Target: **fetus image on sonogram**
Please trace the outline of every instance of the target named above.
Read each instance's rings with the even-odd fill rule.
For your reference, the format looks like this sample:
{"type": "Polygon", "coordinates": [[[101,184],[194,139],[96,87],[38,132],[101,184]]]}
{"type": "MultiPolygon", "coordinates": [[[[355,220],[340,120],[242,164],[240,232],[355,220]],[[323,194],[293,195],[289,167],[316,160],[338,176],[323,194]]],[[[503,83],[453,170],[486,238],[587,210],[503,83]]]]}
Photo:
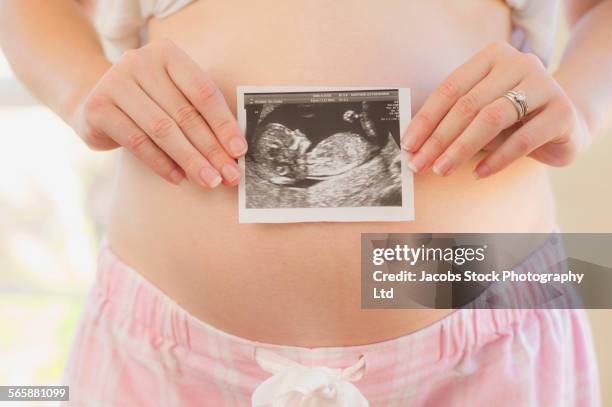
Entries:
{"type": "Polygon", "coordinates": [[[246,156],[245,203],[247,208],[311,208],[346,207],[401,206],[401,171],[399,141],[399,121],[388,113],[388,102],[377,101],[373,102],[359,102],[266,104],[255,106],[247,106],[247,138],[250,146],[246,156]]]}

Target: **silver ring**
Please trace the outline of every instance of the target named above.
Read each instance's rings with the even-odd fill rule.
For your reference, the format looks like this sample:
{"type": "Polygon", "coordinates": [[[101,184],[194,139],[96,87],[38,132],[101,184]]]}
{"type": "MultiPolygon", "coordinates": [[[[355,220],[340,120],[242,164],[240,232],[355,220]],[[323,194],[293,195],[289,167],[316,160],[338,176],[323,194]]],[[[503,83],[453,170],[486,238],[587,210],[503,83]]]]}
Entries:
{"type": "Polygon", "coordinates": [[[513,105],[517,112],[517,121],[521,120],[527,115],[528,107],[526,96],[524,92],[519,90],[509,90],[504,93],[503,96],[504,97],[511,101],[513,105]]]}

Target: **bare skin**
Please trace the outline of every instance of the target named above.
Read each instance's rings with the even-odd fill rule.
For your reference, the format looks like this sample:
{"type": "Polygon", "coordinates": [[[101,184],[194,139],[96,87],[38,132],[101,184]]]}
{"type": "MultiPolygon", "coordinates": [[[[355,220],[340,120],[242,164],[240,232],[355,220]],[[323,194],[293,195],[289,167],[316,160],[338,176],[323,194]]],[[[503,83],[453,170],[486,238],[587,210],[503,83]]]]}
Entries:
{"type": "MultiPolygon", "coordinates": [[[[578,27],[562,68],[549,77],[532,59],[514,80],[539,75],[548,81],[538,89],[542,105],[562,106],[550,117],[542,117],[564,125],[565,132],[551,126],[550,137],[539,139],[477,180],[472,173],[486,155],[478,151],[496,137],[504,128],[476,132],[472,152],[456,159],[456,166],[438,176],[427,170],[452,146],[452,142],[429,155],[415,179],[416,221],[399,223],[330,223],[262,225],[238,225],[236,179],[227,169],[243,152],[231,148],[241,136],[230,119],[235,112],[235,86],[242,84],[288,85],[405,86],[412,89],[413,115],[441,106],[430,98],[456,68],[465,65],[472,83],[475,69],[468,61],[484,49],[502,49],[511,29],[509,9],[500,1],[462,2],[460,6],[444,1],[418,2],[392,2],[384,8],[369,1],[326,2],[324,7],[315,3],[245,6],[245,2],[197,2],[165,20],[149,22],[151,44],[129,54],[112,67],[105,59],[86,19],[70,1],[51,2],[4,0],[0,34],[3,46],[17,73],[43,101],[56,110],[92,148],[110,149],[122,146],[110,224],[110,245],[118,255],[195,316],[230,333],[259,341],[306,346],[343,346],[385,340],[415,331],[445,316],[449,310],[364,310],[360,309],[359,236],[364,232],[548,232],[554,228],[554,206],[545,166],[568,164],[605,122],[602,118],[612,105],[612,92],[602,86],[612,65],[607,22],[612,15],[612,1],[571,8],[578,27]],[[164,67],[170,78],[165,93],[155,94],[144,73],[162,72],[155,67],[164,67]],[[553,154],[556,161],[531,153],[545,145],[564,146],[553,154]],[[54,32],[45,21],[55,16],[71,22],[59,33],[54,32]],[[71,48],[89,55],[67,63],[71,48]],[[31,60],[48,60],[45,70],[29,64],[31,60]],[[580,62],[596,56],[600,62],[597,67],[580,62]],[[49,51],[45,41],[62,44],[49,51]],[[19,48],[8,36],[20,37],[19,48]],[[137,94],[136,82],[148,97],[137,94]]],[[[417,154],[434,132],[408,128],[418,141],[406,146],[417,154]]],[[[469,118],[449,126],[455,140],[491,101],[486,102],[469,118]]],[[[503,63],[491,51],[487,60],[500,66],[512,65],[522,54],[509,49],[503,63]]],[[[445,101],[448,110],[458,101],[445,101]]]]}

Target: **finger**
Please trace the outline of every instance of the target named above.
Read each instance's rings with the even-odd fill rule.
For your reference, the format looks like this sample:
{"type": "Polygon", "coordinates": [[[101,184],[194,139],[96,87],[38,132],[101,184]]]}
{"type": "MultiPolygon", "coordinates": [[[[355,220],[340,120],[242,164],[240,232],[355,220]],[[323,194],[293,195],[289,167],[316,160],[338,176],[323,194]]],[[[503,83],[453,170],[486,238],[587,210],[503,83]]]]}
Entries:
{"type": "Polygon", "coordinates": [[[229,155],[212,132],[200,113],[176,87],[165,70],[156,71],[150,70],[146,73],[141,73],[137,79],[143,89],[174,121],[193,144],[222,175],[227,184],[236,185],[240,179],[240,170],[233,158],[229,155]]]}
{"type": "Polygon", "coordinates": [[[522,74],[519,69],[506,68],[498,69],[494,68],[493,71],[464,95],[459,97],[448,113],[411,159],[410,166],[416,172],[428,168],[468,126],[477,114],[487,105],[491,103],[507,90],[512,88],[519,83],[522,74]]]}
{"type": "Polygon", "coordinates": [[[180,167],[153,143],[150,139],[127,115],[114,105],[110,104],[105,104],[100,111],[100,120],[96,120],[95,126],[100,131],[119,144],[127,149],[156,173],[171,183],[178,185],[185,178],[183,172],[180,167]]]}
{"type": "Polygon", "coordinates": [[[222,180],[218,172],[200,152],[192,145],[173,120],[135,83],[131,81],[126,81],[122,88],[121,92],[117,92],[113,96],[118,107],[126,113],[146,133],[157,146],[171,157],[185,172],[191,180],[203,186],[213,188],[219,185],[222,180]]]}
{"type": "Polygon", "coordinates": [[[434,91],[427,99],[420,110],[411,121],[402,138],[402,147],[411,152],[417,151],[460,97],[487,76],[493,67],[496,56],[501,52],[498,48],[488,47],[476,54],[466,62],[452,72],[434,91]]]}
{"type": "Polygon", "coordinates": [[[510,135],[514,133],[523,123],[519,121],[507,128],[501,131],[495,138],[485,145],[482,149],[483,151],[488,152],[492,151],[498,148],[508,139],[510,135]]]}
{"type": "MultiPolygon", "coordinates": [[[[502,96],[483,108],[462,134],[458,137],[434,163],[433,169],[436,174],[443,176],[449,175],[457,168],[472,157],[504,130],[516,124],[518,117],[515,105],[507,98],[502,96]]],[[[527,77],[516,86],[514,90],[519,90],[526,94],[528,105],[527,115],[535,112],[547,103],[556,92],[556,88],[545,85],[546,76],[538,74],[527,77]]]]}
{"type": "Polygon", "coordinates": [[[495,137],[481,149],[483,150],[481,151],[488,152],[492,151],[498,148],[506,141],[508,137],[509,136],[505,133],[507,129],[503,130],[500,134],[495,137]]]}
{"type": "Polygon", "coordinates": [[[167,63],[167,70],[170,77],[191,103],[195,106],[206,121],[212,131],[227,151],[235,158],[243,156],[247,150],[247,143],[237,122],[218,87],[202,70],[193,60],[177,47],[173,47],[167,63]]]}
{"type": "Polygon", "coordinates": [[[479,163],[474,171],[476,178],[483,178],[494,174],[504,169],[519,158],[529,154],[552,138],[551,129],[556,129],[559,125],[559,118],[552,108],[546,108],[518,129],[497,149],[492,152],[479,163]]]}

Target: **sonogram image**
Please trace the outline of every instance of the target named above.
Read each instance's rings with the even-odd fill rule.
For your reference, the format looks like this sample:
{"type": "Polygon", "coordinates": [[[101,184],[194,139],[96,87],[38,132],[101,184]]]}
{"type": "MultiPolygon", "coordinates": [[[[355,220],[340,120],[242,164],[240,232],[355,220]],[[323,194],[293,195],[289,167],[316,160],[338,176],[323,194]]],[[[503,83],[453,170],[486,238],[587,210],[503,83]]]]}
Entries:
{"type": "Polygon", "coordinates": [[[400,131],[397,94],[394,90],[369,93],[336,92],[332,94],[302,93],[245,95],[246,133],[249,149],[245,159],[246,178],[245,185],[246,208],[306,208],[402,206],[399,136],[400,131]]]}

